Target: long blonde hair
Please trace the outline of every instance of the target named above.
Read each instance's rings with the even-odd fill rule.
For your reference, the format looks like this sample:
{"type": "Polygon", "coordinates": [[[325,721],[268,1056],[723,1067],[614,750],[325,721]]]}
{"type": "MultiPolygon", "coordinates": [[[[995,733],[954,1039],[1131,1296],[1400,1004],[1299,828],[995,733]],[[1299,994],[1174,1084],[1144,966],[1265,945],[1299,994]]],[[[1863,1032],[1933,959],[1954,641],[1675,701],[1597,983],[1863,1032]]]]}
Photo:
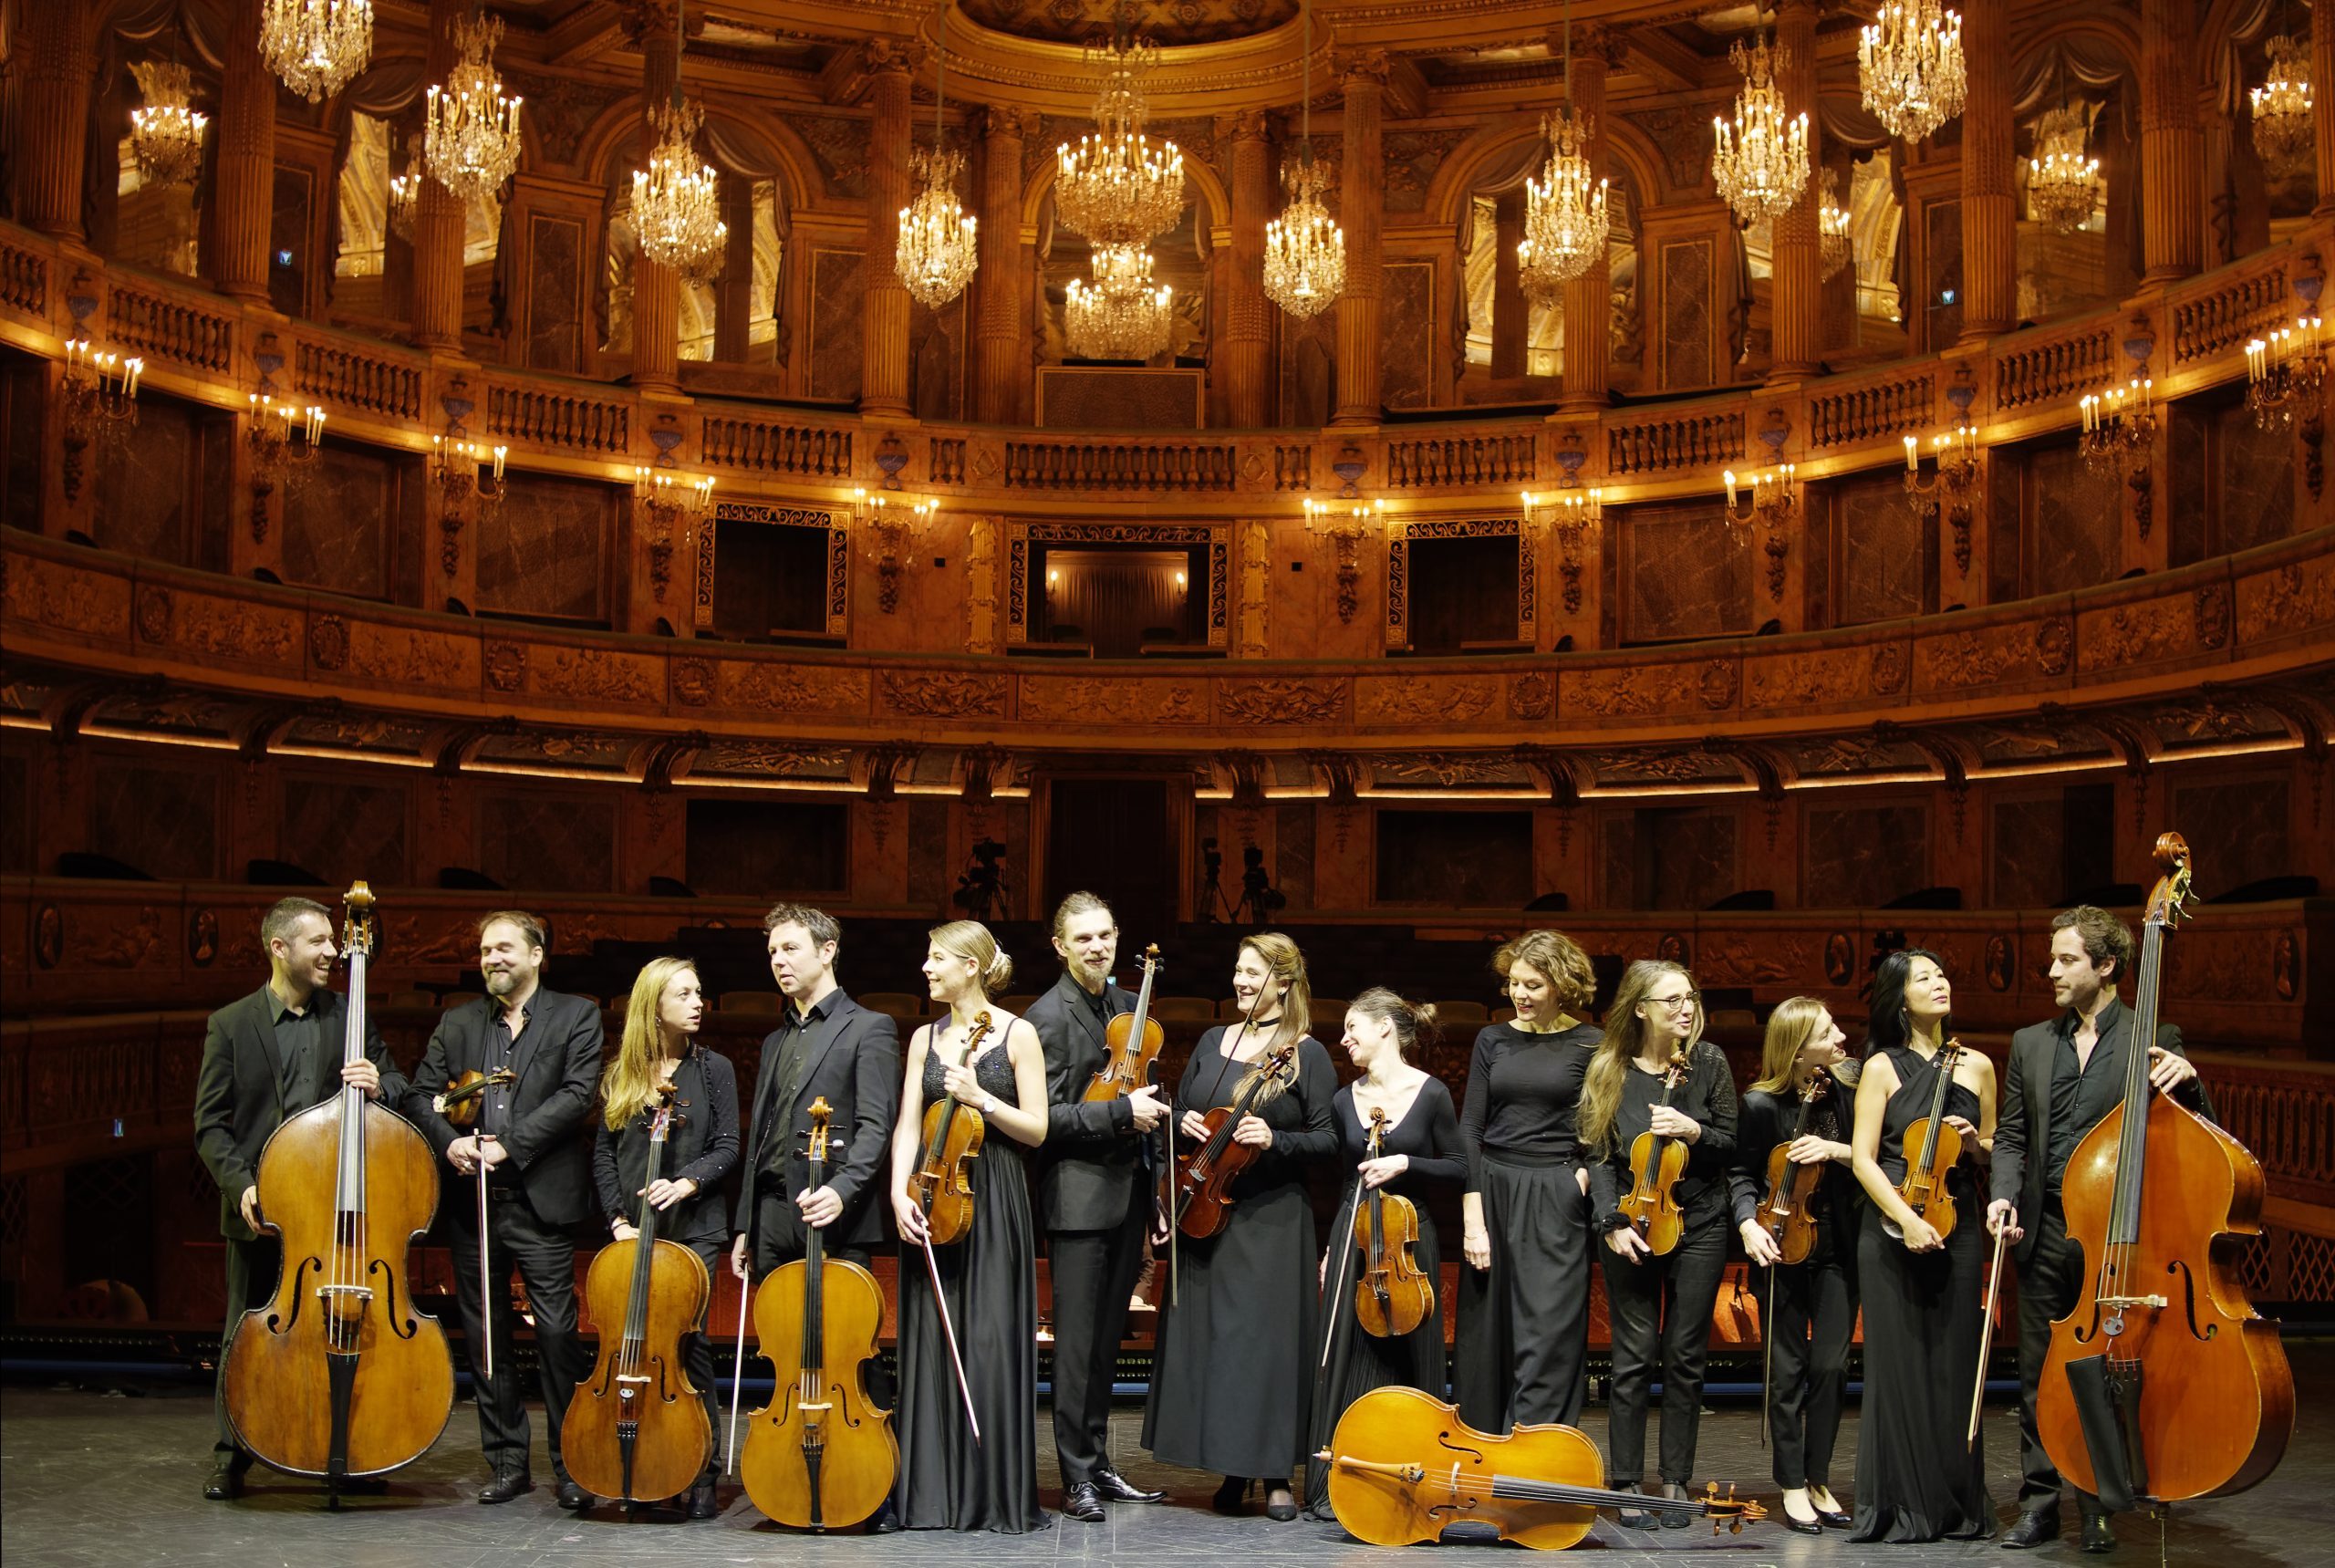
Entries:
{"type": "Polygon", "coordinates": [[[984,999],[993,998],[1010,983],[1013,971],[1012,960],[1003,952],[985,924],[969,919],[950,922],[929,930],[929,945],[972,964],[984,999]]]}
{"type": "MultiPolygon", "coordinates": [[[[1655,983],[1670,973],[1692,978],[1682,965],[1666,960],[1641,960],[1630,963],[1605,1012],[1603,1033],[1586,1072],[1577,1116],[1578,1140],[1598,1158],[1610,1158],[1615,1151],[1614,1130],[1617,1112],[1630,1061],[1639,1054],[1646,1030],[1646,1022],[1639,1017],[1636,1010],[1655,983]]],[[[1702,1024],[1699,1006],[1684,1048],[1691,1058],[1698,1045],[1702,1024]]]]}
{"type": "Polygon", "coordinates": [[[601,1083],[606,1127],[619,1132],[655,1100],[658,1064],[664,1058],[659,1011],[663,992],[679,974],[697,972],[691,961],[669,956],[654,959],[641,968],[629,994],[618,1051],[605,1069],[601,1083]]]}
{"type": "MultiPolygon", "coordinates": [[[[1310,981],[1302,951],[1292,939],[1279,932],[1261,932],[1242,940],[1237,950],[1253,951],[1268,970],[1271,981],[1284,985],[1281,1018],[1264,1053],[1235,1085],[1235,1099],[1264,1073],[1272,1052],[1302,1039],[1310,1031],[1310,981]]],[[[1289,1069],[1261,1087],[1254,1104],[1259,1106],[1268,1103],[1296,1079],[1296,1064],[1293,1056],[1289,1069]]]]}
{"type": "Polygon", "coordinates": [[[1770,1094],[1783,1094],[1795,1090],[1793,1080],[1800,1054],[1812,1037],[1819,1020],[1827,1014],[1827,1004],[1815,997],[1795,996],[1778,1004],[1766,1025],[1759,1079],[1750,1087],[1770,1094]]]}

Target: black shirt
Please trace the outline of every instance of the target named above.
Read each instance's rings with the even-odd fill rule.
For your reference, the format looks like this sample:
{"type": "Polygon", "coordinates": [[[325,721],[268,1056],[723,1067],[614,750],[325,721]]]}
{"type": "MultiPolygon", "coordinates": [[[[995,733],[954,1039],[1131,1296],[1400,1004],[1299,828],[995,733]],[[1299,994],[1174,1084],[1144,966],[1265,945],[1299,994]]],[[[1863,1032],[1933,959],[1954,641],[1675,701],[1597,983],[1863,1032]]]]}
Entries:
{"type": "Polygon", "coordinates": [[[1475,1043],[1460,1121],[1460,1136],[1468,1158],[1468,1190],[1480,1191],[1483,1161],[1488,1157],[1508,1166],[1538,1167],[1572,1165],[1576,1159],[1576,1109],[1592,1050],[1602,1033],[1595,1025],[1582,1024],[1557,1033],[1534,1033],[1501,1023],[1480,1030],[1475,1043]]]}
{"type": "MultiPolygon", "coordinates": [[[[1776,1147],[1794,1141],[1801,1125],[1801,1100],[1798,1093],[1751,1088],[1741,1096],[1738,1130],[1740,1160],[1734,1184],[1733,1216],[1738,1224],[1756,1218],[1758,1205],[1767,1195],[1768,1163],[1776,1147]]],[[[1809,1110],[1806,1135],[1838,1143],[1848,1143],[1843,1106],[1854,1093],[1852,1087],[1832,1082],[1809,1110]]],[[[1846,1192],[1855,1180],[1845,1162],[1828,1161],[1807,1206],[1810,1214],[1821,1227],[1832,1222],[1833,1202],[1853,1200],[1846,1192]]]]}
{"type": "Polygon", "coordinates": [[[306,1003],[296,1008],[276,993],[271,985],[266,990],[274,1027],[274,1038],[278,1058],[279,1092],[288,1112],[306,1108],[305,1086],[320,1082],[322,1045],[317,1001],[313,992],[306,1003]]]}
{"type": "Polygon", "coordinates": [[[839,986],[833,986],[807,1009],[790,1004],[785,1012],[778,1045],[780,1054],[774,1084],[773,1127],[783,1134],[765,1138],[758,1173],[768,1178],[775,1189],[784,1190],[792,1153],[783,1131],[794,1097],[799,1094],[807,1062],[808,1038],[814,1026],[825,1021],[844,994],[839,986]]]}
{"type": "MultiPolygon", "coordinates": [[[[514,1046],[514,1033],[511,1026],[511,1011],[503,1006],[500,999],[489,996],[489,1023],[484,1036],[484,1071],[490,1074],[511,1069],[514,1046]]],[[[477,1131],[500,1138],[506,1136],[511,1119],[512,1088],[511,1085],[492,1085],[482,1095],[477,1131]]],[[[531,1017],[535,995],[531,992],[526,1002],[515,1010],[519,1020],[519,1033],[523,1033],[531,1017]]],[[[507,1179],[516,1169],[507,1160],[493,1171],[498,1179],[507,1179]]]]}
{"type": "MultiPolygon", "coordinates": [[[[1736,1159],[1738,1104],[1730,1069],[1718,1048],[1703,1042],[1695,1046],[1687,1075],[1668,1101],[1673,1107],[1702,1126],[1700,1139],[1689,1145],[1686,1168],[1673,1192],[1687,1226],[1698,1226],[1724,1214],[1729,1203],[1728,1175],[1736,1159]]],[[[1619,1220],[1618,1204],[1631,1186],[1630,1150],[1635,1137],[1650,1130],[1652,1107],[1664,1100],[1665,1074],[1648,1073],[1634,1062],[1628,1064],[1615,1116],[1613,1156],[1591,1168],[1593,1225],[1604,1230],[1619,1220]]]]}
{"type": "Polygon", "coordinates": [[[2059,1193],[2066,1166],[2082,1137],[2122,1100],[2125,1089],[2126,1047],[2131,1033],[2130,1012],[2112,997],[2095,1017],[2098,1037],[2088,1060],[2080,1065],[2074,1040],[2081,1017],[2071,1009],[2058,1021],[2050,1087],[2050,1111],[2044,1171],[2046,1193],[2059,1193]]]}

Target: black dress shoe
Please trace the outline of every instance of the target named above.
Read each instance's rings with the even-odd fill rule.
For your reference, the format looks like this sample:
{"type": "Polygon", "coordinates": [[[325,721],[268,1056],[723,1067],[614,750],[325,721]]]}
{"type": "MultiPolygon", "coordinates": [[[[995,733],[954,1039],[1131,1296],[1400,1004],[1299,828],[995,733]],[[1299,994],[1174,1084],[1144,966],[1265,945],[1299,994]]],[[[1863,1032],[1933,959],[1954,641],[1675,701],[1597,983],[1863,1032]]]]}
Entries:
{"type": "Polygon", "coordinates": [[[867,1527],[870,1533],[898,1533],[903,1527],[892,1498],[887,1495],[877,1512],[869,1521],[867,1527]]]}
{"type": "Polygon", "coordinates": [[[478,1492],[477,1500],[481,1504],[494,1505],[511,1501],[532,1490],[531,1479],[524,1472],[498,1474],[495,1479],[478,1492]]]}
{"type": "Polygon", "coordinates": [[[1266,1509],[1266,1516],[1274,1521],[1288,1522],[1295,1521],[1299,1511],[1292,1493],[1286,1501],[1277,1502],[1269,1501],[1266,1509]]]}
{"type": "Polygon", "coordinates": [[[1114,1469],[1105,1469],[1096,1471],[1093,1480],[1094,1488],[1105,1501],[1115,1503],[1149,1504],[1163,1501],[1166,1495],[1163,1490],[1147,1490],[1136,1487],[1114,1469]]]}
{"type": "Polygon", "coordinates": [[[1792,1517],[1787,1511],[1781,1513],[1782,1521],[1790,1531],[1807,1535],[1821,1535],[1824,1532],[1824,1526],[1821,1521],[1814,1520],[1804,1521],[1792,1517]]]}
{"type": "Polygon", "coordinates": [[[1245,1511],[1243,1502],[1253,1482],[1250,1478],[1228,1476],[1216,1490],[1211,1499],[1211,1506],[1214,1511],[1226,1515],[1235,1515],[1245,1511]]]}
{"type": "Polygon", "coordinates": [[[2058,1509],[2050,1505],[2022,1512],[1998,1543],[2002,1549],[2023,1550],[2057,1542],[2060,1533],[2060,1522],[2058,1509]]]}
{"type": "Polygon", "coordinates": [[[1081,1481],[1074,1484],[1065,1490],[1062,1511],[1064,1517],[1081,1522],[1093,1523],[1105,1521],[1107,1517],[1096,1483],[1090,1481],[1081,1481]]]}
{"type": "MultiPolygon", "coordinates": [[[[1667,1511],[1661,1515],[1660,1521],[1663,1528],[1676,1529],[1686,1528],[1697,1522],[1698,1515],[1683,1510],[1667,1511]]],[[[1676,1483],[1666,1483],[1663,1495],[1671,1500],[1686,1500],[1690,1497],[1686,1488],[1676,1483]]]]}
{"type": "Polygon", "coordinates": [[[2111,1526],[2110,1515],[2104,1512],[2088,1512],[2081,1521],[2081,1549],[2086,1553],[2107,1553],[2115,1550],[2118,1542],[2111,1526]]]}
{"type": "Polygon", "coordinates": [[[223,1459],[217,1462],[204,1485],[202,1494],[206,1500],[214,1501],[234,1500],[241,1494],[245,1467],[238,1464],[230,1459],[223,1459]]]}
{"type": "MultiPolygon", "coordinates": [[[[1658,1516],[1651,1511],[1630,1506],[1624,1506],[1619,1509],[1619,1521],[1623,1528],[1651,1531],[1659,1527],[1658,1516]]],[[[1638,1490],[1634,1485],[1620,1486],[1614,1489],[1624,1492],[1634,1492],[1638,1490]]]]}
{"type": "Polygon", "coordinates": [[[710,1481],[700,1483],[691,1489],[687,1497],[687,1516],[692,1520],[711,1520],[718,1517],[721,1511],[715,1485],[710,1481]]]}
{"type": "Polygon", "coordinates": [[[1821,1525],[1833,1529],[1848,1529],[1853,1526],[1853,1515],[1845,1511],[1819,1511],[1817,1516],[1821,1525]]]}
{"type": "Polygon", "coordinates": [[[595,1506],[596,1499],[570,1479],[561,1480],[558,1485],[556,1496],[558,1507],[582,1512],[595,1506]]]}

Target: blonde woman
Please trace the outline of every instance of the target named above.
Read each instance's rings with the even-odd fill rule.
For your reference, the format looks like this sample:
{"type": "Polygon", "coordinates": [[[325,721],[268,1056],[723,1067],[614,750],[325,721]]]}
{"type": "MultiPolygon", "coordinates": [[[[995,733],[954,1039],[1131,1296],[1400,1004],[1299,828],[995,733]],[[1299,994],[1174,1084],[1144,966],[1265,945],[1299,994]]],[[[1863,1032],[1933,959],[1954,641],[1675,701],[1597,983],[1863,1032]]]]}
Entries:
{"type": "Polygon", "coordinates": [[[1304,1183],[1304,1165],[1334,1157],[1341,1144],[1332,1107],[1337,1078],[1325,1048],[1310,1035],[1310,987],[1302,953],[1287,936],[1268,932],[1247,938],[1238,951],[1232,983],[1244,1022],[1204,1033],[1180,1081],[1175,1104],[1181,1148],[1188,1153],[1205,1137],[1204,1113],[1233,1105],[1254,1088],[1251,1109],[1233,1126],[1232,1139],[1257,1151],[1257,1158],[1230,1184],[1233,1205],[1221,1231],[1205,1240],[1180,1239],[1177,1276],[1159,1334],[1143,1441],[1162,1461],[1223,1474],[1213,1505],[1221,1512],[1236,1512],[1255,1480],[1264,1480],[1268,1515],[1282,1521],[1297,1517],[1290,1477],[1306,1452],[1318,1316],[1317,1233],[1304,1183]],[[1286,1065],[1274,1065],[1274,1053],[1293,1047],[1286,1065]]]}
{"type": "Polygon", "coordinates": [[[1743,1096],[1738,1127],[1740,1159],[1733,1179],[1735,1220],[1752,1265],[1752,1282],[1769,1334],[1768,1416],[1774,1480],[1782,1491],[1786,1524],[1798,1533],[1821,1534],[1826,1526],[1846,1529],[1853,1522],[1829,1489],[1827,1475],[1841,1419],[1846,1362],[1858,1313],[1854,1261],[1857,1211],[1848,1131],[1853,1074],[1831,1075],[1845,1062],[1844,1035],[1821,1001],[1796,996],[1778,1004],[1766,1027],[1760,1077],[1743,1096]],[[1795,1168],[1817,1166],[1823,1171],[1805,1204],[1815,1235],[1806,1260],[1785,1265],[1775,1240],[1759,1221],[1756,1210],[1767,1192],[1767,1164],[1776,1146],[1787,1144],[1795,1168]],[[1815,1085],[1804,1132],[1800,1126],[1802,1099],[1815,1085]]]}
{"type": "MultiPolygon", "coordinates": [[[[1665,961],[1638,961],[1628,968],[1606,1012],[1605,1028],[1585,1078],[1579,1116],[1581,1143],[1591,1159],[1592,1210],[1604,1243],[1603,1261],[1611,1318],[1613,1366],[1609,1423],[1609,1485],[1618,1490],[1635,1490],[1643,1476],[1647,1405],[1652,1380],[1659,1374],[1664,1386],[1659,1458],[1666,1495],[1684,1499],[1692,1478],[1712,1313],[1728,1253],[1729,1171],[1735,1162],[1738,1100],[1724,1054],[1701,1040],[1701,1009],[1692,978],[1683,967],[1665,961]],[[1673,1191],[1685,1222],[1675,1250],[1657,1257],[1617,1206],[1632,1187],[1630,1151],[1636,1137],[1648,1132],[1687,1144],[1686,1167],[1673,1191]],[[1666,1077],[1680,1053],[1686,1058],[1683,1080],[1670,1091],[1666,1077]]],[[[1621,1522],[1645,1529],[1654,1520],[1650,1511],[1624,1509],[1621,1522]]],[[[1694,1516],[1680,1512],[1661,1515],[1665,1525],[1684,1527],[1694,1516]]]]}
{"type": "MultiPolygon", "coordinates": [[[[729,1218],[721,1184],[737,1160],[740,1144],[735,1074],[730,1060],[695,1042],[705,1012],[700,977],[688,961],[668,957],[653,960],[641,970],[629,994],[618,1052],[604,1072],[593,1171],[600,1210],[615,1241],[634,1238],[643,1202],[657,1210],[659,1237],[689,1246],[711,1271],[728,1244],[729,1218]],[[654,1112],[665,1085],[672,1085],[674,1120],[669,1131],[661,1177],[654,1184],[647,1181],[654,1112]]],[[[690,1377],[700,1390],[710,1416],[719,1428],[719,1398],[711,1344],[701,1331],[690,1336],[687,1351],[690,1377]]],[[[691,1519],[711,1519],[719,1513],[712,1454],[688,1496],[687,1510],[691,1519]]]]}
{"type": "Polygon", "coordinates": [[[962,919],[932,929],[923,971],[930,997],[949,1009],[949,1018],[920,1028],[911,1037],[891,1160],[892,1205],[903,1239],[899,1280],[898,1517],[907,1528],[1023,1532],[1051,1527],[1037,1496],[1035,1234],[1022,1150],[1040,1146],[1047,1131],[1048,1104],[1043,1044],[1033,1027],[990,1000],[1010,983],[1013,966],[984,925],[962,919]],[[918,1167],[926,1107],[949,1095],[983,1117],[987,1133],[970,1167],[974,1217],[962,1239],[932,1251],[962,1363],[967,1389],[961,1395],[923,1251],[929,1232],[909,1180],[918,1167]],[[979,1415],[978,1442],[965,1416],[967,1395],[979,1415]]]}

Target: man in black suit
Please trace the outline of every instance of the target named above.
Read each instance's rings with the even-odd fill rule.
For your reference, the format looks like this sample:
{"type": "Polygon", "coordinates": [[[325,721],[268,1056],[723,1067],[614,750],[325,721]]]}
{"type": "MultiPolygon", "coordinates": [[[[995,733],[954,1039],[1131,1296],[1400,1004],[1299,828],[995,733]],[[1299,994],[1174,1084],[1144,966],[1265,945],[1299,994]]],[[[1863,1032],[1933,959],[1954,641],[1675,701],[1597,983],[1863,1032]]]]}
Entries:
{"type": "Polygon", "coordinates": [[[449,1009],[430,1041],[408,1101],[408,1114],[463,1181],[446,1186],[452,1256],[485,1455],[494,1473],[477,1496],[481,1503],[503,1503],[530,1490],[530,1430],[514,1339],[514,1314],[506,1282],[514,1263],[524,1282],[534,1322],[552,1461],[562,1507],[583,1508],[591,1501],[569,1478],[561,1455],[561,1428],[570,1395],[590,1367],[577,1334],[573,1228],[595,1211],[585,1126],[595,1103],[604,1038],[600,1010],[593,1000],[553,992],[540,984],[545,939],[540,920],[524,911],[491,913],[479,923],[480,964],[488,995],[449,1009]],[[473,1133],[462,1133],[434,1107],[433,1098],[466,1072],[493,1073],[505,1068],[516,1080],[485,1091],[473,1133]],[[483,1168],[487,1181],[489,1301],[481,1302],[480,1230],[475,1181],[483,1168]],[[495,1376],[485,1376],[487,1335],[493,1334],[495,1376]]]}
{"type": "MultiPolygon", "coordinates": [[[[2011,1236],[2018,1274],[2018,1355],[2021,1381],[2022,1512],[1999,1542],[2007,1549],[2025,1549],[2059,1540],[2060,1477],[2039,1439],[2035,1402],[2054,1320],[2066,1315],[2083,1291],[2086,1259],[2069,1241],[2060,1197],[2063,1173],[2079,1142],[2122,1100],[2133,1016],[2118,999],[2118,985],[2133,963],[2136,945],[2130,927],[2103,909],[2080,905],[2053,918],[2050,971],[2060,1017],[2018,1030],[2012,1038],[1995,1143],[1988,1231],[2011,1236]]],[[[2150,1047],[2150,1084],[2203,1115],[2212,1110],[2174,1025],[2160,1025],[2150,1047]]],[[[2096,1496],[2079,1490],[2082,1551],[2106,1553],[2116,1544],[2108,1515],[2096,1496]]]]}
{"type": "Polygon", "coordinates": [[[1119,937],[1112,911],[1099,896],[1080,890],[1065,898],[1053,915],[1053,944],[1064,967],[1057,984],[1030,1005],[1026,1017],[1042,1041],[1049,1086],[1049,1119],[1039,1185],[1047,1233],[1053,1332],[1053,1424],[1067,1518],[1093,1523],[1105,1519],[1103,1501],[1157,1502],[1164,1494],[1136,1488],[1108,1460],[1108,1421],[1116,1360],[1153,1208],[1144,1136],[1155,1130],[1168,1110],[1163,1094],[1148,1085],[1116,1100],[1088,1104],[1082,1099],[1091,1079],[1107,1064],[1106,1032],[1111,1017],[1134,1012],[1136,1001],[1109,979],[1119,937]]]}
{"type": "Polygon", "coordinates": [[[194,1123],[198,1153],[219,1188],[226,1260],[226,1318],[219,1365],[213,1470],[204,1487],[204,1497],[219,1501],[235,1497],[254,1457],[238,1441],[226,1410],[224,1392],[225,1351],[247,1312],[273,1291],[280,1270],[280,1241],[263,1232],[256,1172],[265,1144],[283,1122],[351,1086],[394,1105],[407,1088],[368,1019],[362,1060],[343,1062],[347,1015],[341,998],[327,986],[337,952],[329,910],[309,898],[280,899],[264,917],[260,932],[272,966],[269,981],[254,992],[211,1015],[196,1085],[194,1123]]]}

